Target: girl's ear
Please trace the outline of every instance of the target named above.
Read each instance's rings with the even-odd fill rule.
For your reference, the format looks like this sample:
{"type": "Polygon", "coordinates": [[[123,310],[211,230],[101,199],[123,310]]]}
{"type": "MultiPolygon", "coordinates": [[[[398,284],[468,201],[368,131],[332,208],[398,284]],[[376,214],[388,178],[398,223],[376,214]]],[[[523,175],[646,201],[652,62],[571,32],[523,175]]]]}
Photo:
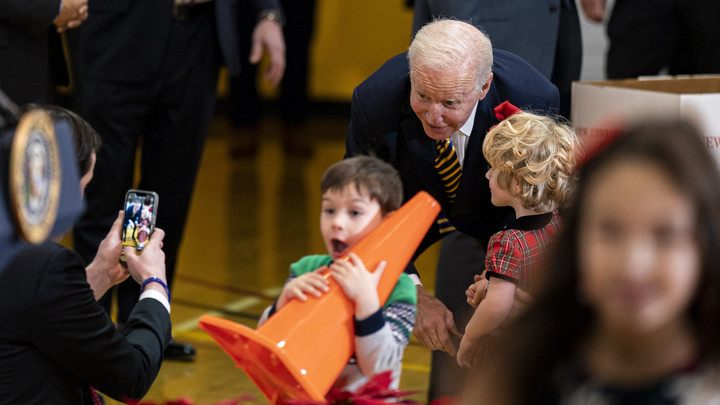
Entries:
{"type": "Polygon", "coordinates": [[[519,181],[516,177],[513,177],[510,183],[510,185],[511,191],[510,189],[511,194],[515,196],[520,195],[523,191],[519,181]]]}

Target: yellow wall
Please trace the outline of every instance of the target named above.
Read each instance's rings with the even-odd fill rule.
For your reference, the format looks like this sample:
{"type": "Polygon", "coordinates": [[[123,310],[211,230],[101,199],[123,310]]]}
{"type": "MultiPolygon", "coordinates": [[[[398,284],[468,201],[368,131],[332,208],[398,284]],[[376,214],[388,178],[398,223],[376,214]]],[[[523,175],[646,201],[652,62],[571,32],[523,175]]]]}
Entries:
{"type": "Polygon", "coordinates": [[[317,0],[315,36],[311,51],[312,55],[309,81],[311,98],[325,100],[350,101],[353,88],[370,75],[389,58],[406,50],[410,40],[412,20],[412,10],[406,7],[403,0],[317,0]]]}

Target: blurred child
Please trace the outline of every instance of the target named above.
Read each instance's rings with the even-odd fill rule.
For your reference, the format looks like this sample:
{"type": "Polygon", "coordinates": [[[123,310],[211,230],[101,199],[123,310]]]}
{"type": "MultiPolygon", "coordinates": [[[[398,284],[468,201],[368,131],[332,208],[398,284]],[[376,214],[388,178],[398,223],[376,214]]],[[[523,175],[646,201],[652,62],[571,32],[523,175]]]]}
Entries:
{"type": "Polygon", "coordinates": [[[482,381],[471,403],[516,404],[538,403],[567,404],[720,404],[720,176],[717,162],[709,153],[696,128],[686,122],[659,120],[637,124],[582,164],[575,203],[557,242],[557,254],[549,260],[548,281],[534,303],[519,319],[507,336],[508,351],[492,366],[494,375],[482,381]]]}
{"type": "Polygon", "coordinates": [[[307,256],[290,265],[290,276],[277,300],[261,317],[260,324],[292,299],[307,300],[309,296],[318,297],[328,290],[328,281],[320,273],[328,267],[332,276],[346,294],[355,304],[355,353],[341,373],[333,387],[343,390],[351,391],[359,387],[375,374],[392,369],[392,387],[398,387],[404,349],[408,342],[415,321],[416,307],[416,290],[413,282],[405,273],[401,275],[386,303],[381,307],[377,293],[377,285],[386,263],[382,262],[373,273],[368,272],[359,257],[353,253],[349,254],[350,261],[340,260],[354,245],[378,226],[386,216],[399,208],[402,203],[402,185],[398,174],[392,166],[374,157],[358,156],[338,162],[327,169],[321,181],[322,203],[320,227],[328,254],[307,256]]]}
{"type": "Polygon", "coordinates": [[[572,174],[577,143],[577,138],[569,126],[555,121],[550,117],[520,112],[509,117],[488,132],[483,142],[483,153],[490,166],[487,172],[493,205],[500,207],[509,206],[514,208],[516,219],[491,237],[488,244],[484,275],[487,280],[482,290],[477,291],[477,283],[468,289],[468,300],[481,300],[466,328],[457,355],[458,365],[470,367],[477,363],[490,344],[485,337],[503,324],[510,315],[517,289],[533,294],[540,280],[539,269],[549,244],[560,225],[557,210],[566,204],[571,193],[573,181],[572,174]]]}

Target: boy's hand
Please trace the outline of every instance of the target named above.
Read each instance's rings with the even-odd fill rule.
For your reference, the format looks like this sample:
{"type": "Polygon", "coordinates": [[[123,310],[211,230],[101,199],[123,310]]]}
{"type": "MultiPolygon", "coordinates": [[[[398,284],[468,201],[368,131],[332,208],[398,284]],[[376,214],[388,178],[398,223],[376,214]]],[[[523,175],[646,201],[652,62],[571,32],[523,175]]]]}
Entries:
{"type": "Polygon", "coordinates": [[[328,291],[328,287],[329,281],[323,277],[322,272],[327,268],[323,266],[310,273],[306,273],[294,278],[285,285],[276,303],[277,311],[294,298],[303,301],[307,301],[307,294],[311,295],[315,297],[319,297],[324,293],[328,291]]]}
{"type": "Polygon", "coordinates": [[[366,269],[361,259],[356,254],[351,252],[348,256],[350,260],[341,260],[333,262],[330,268],[332,276],[340,286],[348,298],[355,302],[355,315],[357,319],[361,320],[366,318],[376,312],[380,307],[377,292],[377,286],[386,266],[386,262],[382,261],[372,274],[366,269]]]}

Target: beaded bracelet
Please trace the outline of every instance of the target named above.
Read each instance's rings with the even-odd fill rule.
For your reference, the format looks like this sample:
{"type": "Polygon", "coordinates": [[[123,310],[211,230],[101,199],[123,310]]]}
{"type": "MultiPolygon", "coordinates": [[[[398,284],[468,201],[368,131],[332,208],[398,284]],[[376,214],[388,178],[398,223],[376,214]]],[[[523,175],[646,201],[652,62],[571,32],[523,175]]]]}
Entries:
{"type": "Polygon", "coordinates": [[[169,288],[165,282],[159,278],[155,277],[150,277],[143,281],[143,282],[140,288],[141,294],[147,284],[151,282],[156,282],[162,285],[166,292],[168,297],[168,301],[170,301],[170,292],[169,288]]]}

